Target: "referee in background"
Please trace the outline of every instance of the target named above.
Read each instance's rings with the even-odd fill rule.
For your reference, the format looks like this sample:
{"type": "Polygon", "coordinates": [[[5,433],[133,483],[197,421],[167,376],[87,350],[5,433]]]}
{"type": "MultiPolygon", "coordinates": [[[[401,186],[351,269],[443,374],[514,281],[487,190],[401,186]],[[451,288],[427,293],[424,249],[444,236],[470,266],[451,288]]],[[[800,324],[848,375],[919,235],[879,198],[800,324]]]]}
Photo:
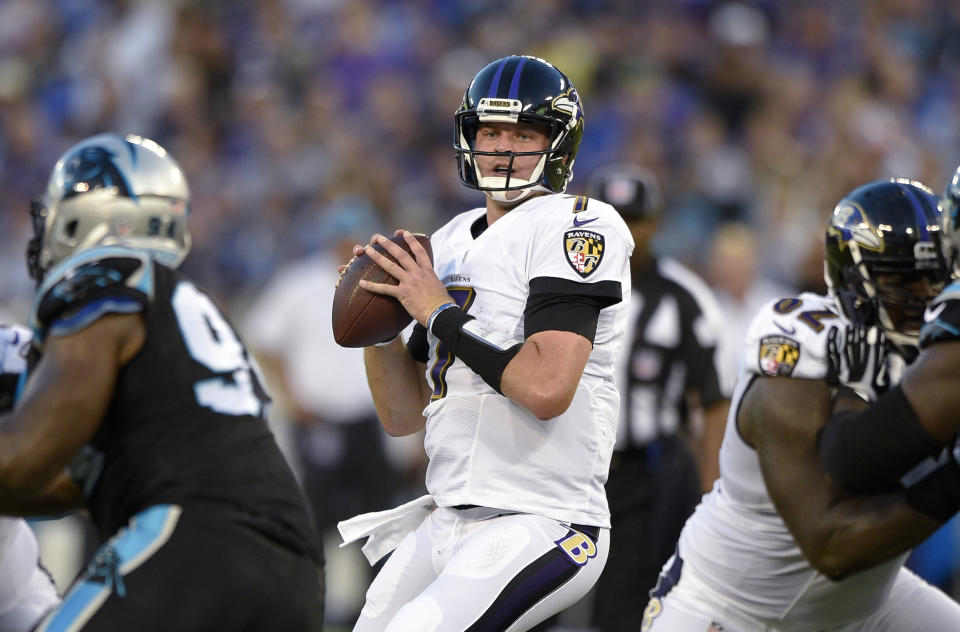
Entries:
{"type": "Polygon", "coordinates": [[[613,205],[623,215],[636,243],[631,259],[632,295],[630,334],[619,358],[618,384],[621,394],[621,413],[617,441],[606,487],[612,520],[610,557],[595,589],[593,626],[603,632],[636,630],[659,571],[674,550],[681,529],[703,493],[709,490],[718,476],[718,452],[726,420],[732,376],[719,376],[717,347],[721,337],[721,313],[707,283],[675,260],[655,256],[650,246],[663,210],[661,191],[650,171],[632,165],[616,164],[596,170],[588,182],[587,195],[613,205]]]}

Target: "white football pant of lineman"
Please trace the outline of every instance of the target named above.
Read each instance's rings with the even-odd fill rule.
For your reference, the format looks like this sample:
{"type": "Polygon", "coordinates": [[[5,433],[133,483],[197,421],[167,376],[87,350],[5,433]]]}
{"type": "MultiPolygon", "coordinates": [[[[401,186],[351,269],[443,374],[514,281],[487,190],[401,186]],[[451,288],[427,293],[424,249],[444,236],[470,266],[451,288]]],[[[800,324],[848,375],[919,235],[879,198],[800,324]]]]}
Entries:
{"type": "MultiPolygon", "coordinates": [[[[570,535],[569,525],[534,514],[510,513],[480,507],[471,509],[438,508],[400,543],[370,586],[364,607],[353,632],[444,632],[465,630],[482,616],[495,616],[503,604],[493,604],[505,587],[525,571],[529,572],[562,548],[560,542],[570,535]]],[[[576,602],[595,584],[605,564],[609,550],[609,529],[600,529],[595,548],[570,579],[539,600],[506,630],[512,632],[526,630],[576,602]]],[[[557,565],[565,562],[557,557],[557,565]]],[[[574,555],[580,551],[572,546],[574,555]]]]}
{"type": "MultiPolygon", "coordinates": [[[[649,601],[640,632],[902,632],[912,631],[935,632],[955,632],[960,629],[960,605],[941,591],[930,585],[906,568],[901,568],[887,597],[878,609],[866,619],[818,631],[814,631],[795,626],[783,627],[774,622],[758,619],[737,608],[734,602],[719,595],[684,565],[681,571],[679,582],[662,597],[649,601]]],[[[663,569],[668,569],[675,560],[672,556],[663,569]]],[[[665,581],[662,574],[659,582],[665,581]]]]}
{"type": "Polygon", "coordinates": [[[47,612],[60,602],[56,588],[47,572],[39,566],[38,546],[32,531],[25,521],[19,518],[0,517],[0,632],[26,632],[32,629],[47,612]]]}
{"type": "MultiPolygon", "coordinates": [[[[0,515],[0,632],[25,632],[32,629],[45,613],[60,603],[57,590],[49,574],[40,567],[38,545],[32,530],[23,519],[0,515]]],[[[32,338],[31,330],[17,325],[0,325],[0,373],[19,374],[26,370],[25,350],[32,338]]]]}

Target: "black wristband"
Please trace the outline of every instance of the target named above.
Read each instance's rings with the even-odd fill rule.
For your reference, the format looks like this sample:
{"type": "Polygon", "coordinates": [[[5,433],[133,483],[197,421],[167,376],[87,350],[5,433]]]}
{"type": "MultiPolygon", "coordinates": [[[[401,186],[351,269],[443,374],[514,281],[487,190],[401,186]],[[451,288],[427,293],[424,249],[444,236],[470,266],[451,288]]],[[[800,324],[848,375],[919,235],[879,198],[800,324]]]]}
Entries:
{"type": "Polygon", "coordinates": [[[463,325],[474,319],[456,307],[451,307],[442,310],[435,316],[431,325],[432,333],[445,343],[449,352],[461,360],[501,395],[501,380],[503,371],[522,346],[521,342],[505,350],[464,330],[463,325]]]}
{"type": "MultiPolygon", "coordinates": [[[[916,510],[941,522],[947,522],[960,508],[960,466],[952,455],[944,453],[941,457],[942,462],[917,482],[907,487],[906,494],[906,503],[916,510]]],[[[951,446],[946,450],[952,450],[951,446]]]]}
{"type": "Polygon", "coordinates": [[[933,439],[920,423],[913,409],[899,385],[882,396],[873,404],[859,413],[845,412],[832,416],[818,434],[818,444],[824,468],[840,487],[853,493],[871,493],[888,491],[899,485],[900,477],[915,464],[937,453],[942,446],[933,439]]]}

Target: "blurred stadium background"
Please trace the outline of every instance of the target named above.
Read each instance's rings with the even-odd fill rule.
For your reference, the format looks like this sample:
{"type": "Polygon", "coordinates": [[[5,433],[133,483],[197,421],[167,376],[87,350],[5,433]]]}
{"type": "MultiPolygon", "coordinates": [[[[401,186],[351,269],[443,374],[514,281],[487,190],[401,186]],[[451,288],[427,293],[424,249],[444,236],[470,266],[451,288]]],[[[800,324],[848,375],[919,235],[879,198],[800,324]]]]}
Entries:
{"type": "MultiPolygon", "coordinates": [[[[555,63],[573,79],[585,101],[586,131],[570,191],[577,192],[598,164],[628,160],[648,167],[662,180],[669,212],[656,246],[700,271],[731,304],[731,331],[742,326],[749,290],[762,286],[821,290],[821,230],[835,200],[862,182],[891,175],[918,179],[940,192],[960,160],[960,4],[925,0],[765,0],[540,0],[536,2],[411,0],[0,0],[0,317],[24,322],[33,292],[22,258],[29,232],[28,201],[41,190],[54,159],[77,139],[102,131],[131,132],[157,139],[182,163],[191,184],[193,249],[183,268],[221,300],[236,323],[282,265],[331,245],[345,220],[358,213],[373,213],[381,231],[401,227],[428,233],[453,214],[482,203],[482,197],[458,184],[452,146],[452,115],[472,74],[493,58],[512,53],[535,54],[555,63]],[[732,254],[736,261],[718,275],[720,253],[732,254]]],[[[948,527],[914,559],[928,577],[956,593],[955,527],[948,527]]],[[[63,583],[79,564],[76,532],[40,524],[46,559],[63,583]]],[[[316,327],[329,327],[328,313],[319,313],[316,327]]]]}

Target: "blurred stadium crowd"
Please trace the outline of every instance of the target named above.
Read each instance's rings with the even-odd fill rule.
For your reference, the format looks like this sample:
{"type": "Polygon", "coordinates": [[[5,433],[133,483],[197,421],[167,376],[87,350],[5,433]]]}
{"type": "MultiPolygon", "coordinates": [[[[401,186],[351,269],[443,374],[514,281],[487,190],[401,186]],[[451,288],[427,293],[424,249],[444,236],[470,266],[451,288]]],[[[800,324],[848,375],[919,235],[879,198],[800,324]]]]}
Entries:
{"type": "Polygon", "coordinates": [[[425,232],[481,198],[458,185],[452,149],[452,114],[470,77],[490,58],[516,52],[544,56],[571,76],[586,102],[587,129],[571,191],[599,164],[624,159],[650,167],[664,182],[670,216],[659,247],[702,269],[704,245],[725,220],[745,221],[759,236],[761,268],[779,281],[802,286],[819,283],[819,231],[835,200],[858,183],[893,175],[918,178],[939,191],[960,158],[960,6],[928,0],[719,2],[707,0],[547,0],[539,2],[412,0],[4,0],[0,5],[0,238],[0,295],[5,305],[21,305],[30,288],[19,257],[28,230],[26,209],[56,157],[76,139],[102,131],[132,132],[157,139],[180,159],[192,183],[194,248],[186,269],[228,303],[242,299],[287,261],[321,247],[336,229],[337,211],[374,210],[384,231],[400,225],[425,232]]]}
{"type": "MultiPolygon", "coordinates": [[[[940,192],[960,158],[960,5],[929,0],[712,1],[708,0],[541,0],[531,3],[490,0],[0,0],[0,310],[8,319],[24,320],[33,290],[23,263],[30,198],[41,191],[53,160],[78,139],[102,131],[131,132],[154,138],[176,155],[191,182],[193,249],[183,268],[226,304],[235,321],[284,264],[330,245],[354,217],[373,215],[372,228],[387,232],[399,226],[428,233],[453,214],[482,203],[482,195],[459,185],[453,156],[453,115],[469,78],[490,59],[511,53],[538,54],[570,75],[585,102],[586,130],[569,192],[579,192],[591,171],[605,162],[628,161],[649,167],[663,184],[668,212],[657,246],[662,253],[678,256],[711,279],[710,241],[731,221],[749,227],[761,275],[788,287],[822,289],[821,244],[824,223],[836,200],[858,184],[892,175],[919,179],[940,192]]],[[[317,327],[326,326],[326,314],[317,314],[317,327]]]]}

